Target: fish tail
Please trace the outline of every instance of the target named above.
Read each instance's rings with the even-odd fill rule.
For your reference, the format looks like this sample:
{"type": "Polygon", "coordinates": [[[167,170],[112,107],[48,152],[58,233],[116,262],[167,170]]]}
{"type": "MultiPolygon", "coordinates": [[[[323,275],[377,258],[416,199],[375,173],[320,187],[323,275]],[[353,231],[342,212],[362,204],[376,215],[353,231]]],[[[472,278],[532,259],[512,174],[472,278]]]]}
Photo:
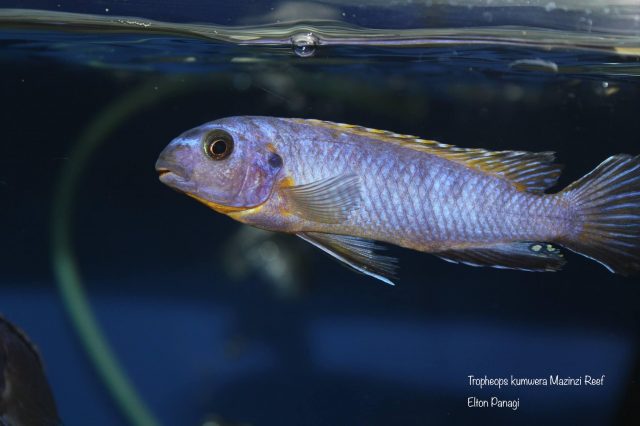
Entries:
{"type": "Polygon", "coordinates": [[[599,262],[613,272],[624,275],[628,275],[640,270],[640,156],[615,155],[604,161],[591,172],[564,189],[561,194],[564,199],[568,200],[575,217],[573,230],[559,242],[571,250],[599,262]]]}

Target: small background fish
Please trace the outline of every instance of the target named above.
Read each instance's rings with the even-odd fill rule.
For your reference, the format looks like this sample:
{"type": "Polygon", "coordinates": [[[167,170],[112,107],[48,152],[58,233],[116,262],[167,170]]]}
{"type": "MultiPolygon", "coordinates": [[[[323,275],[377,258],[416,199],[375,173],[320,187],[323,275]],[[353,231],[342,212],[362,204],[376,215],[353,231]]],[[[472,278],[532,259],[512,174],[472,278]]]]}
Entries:
{"type": "Polygon", "coordinates": [[[162,182],[241,222],[269,230],[293,233],[355,269],[389,283],[395,274],[396,259],[377,253],[379,241],[434,254],[446,260],[477,266],[488,266],[536,271],[555,271],[561,269],[565,261],[556,244],[598,261],[614,273],[628,274],[640,268],[640,158],[622,154],[610,157],[589,174],[556,194],[545,194],[546,190],[556,184],[561,170],[552,152],[494,151],[460,148],[412,136],[325,121],[263,117],[231,117],[205,124],[181,134],[161,153],[156,166],[162,182]]]}
{"type": "Polygon", "coordinates": [[[296,298],[308,288],[310,278],[308,257],[303,245],[283,234],[266,231],[254,227],[242,226],[219,248],[219,256],[223,258],[225,270],[234,281],[239,283],[245,281],[249,276],[256,275],[263,277],[267,280],[277,294],[285,298],[296,298]]]}

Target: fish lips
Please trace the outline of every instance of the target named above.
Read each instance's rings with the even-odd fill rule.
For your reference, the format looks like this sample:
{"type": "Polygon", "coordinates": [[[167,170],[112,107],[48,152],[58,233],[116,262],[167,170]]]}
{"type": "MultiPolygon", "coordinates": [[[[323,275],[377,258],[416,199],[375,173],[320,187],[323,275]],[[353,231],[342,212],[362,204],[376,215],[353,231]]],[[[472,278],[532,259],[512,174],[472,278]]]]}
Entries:
{"type": "Polygon", "coordinates": [[[194,183],[190,181],[190,179],[186,177],[187,174],[184,168],[180,165],[170,161],[165,160],[161,158],[155,163],[155,168],[159,175],[159,180],[166,185],[183,192],[192,192],[195,188],[194,183]]]}

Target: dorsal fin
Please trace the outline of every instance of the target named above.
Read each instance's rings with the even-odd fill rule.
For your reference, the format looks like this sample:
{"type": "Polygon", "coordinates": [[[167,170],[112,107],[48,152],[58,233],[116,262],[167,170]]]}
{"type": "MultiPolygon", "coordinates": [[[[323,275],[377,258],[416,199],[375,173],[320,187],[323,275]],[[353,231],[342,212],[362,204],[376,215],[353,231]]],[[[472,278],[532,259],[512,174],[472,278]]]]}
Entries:
{"type": "Polygon", "coordinates": [[[542,152],[536,153],[521,151],[492,151],[476,148],[462,148],[416,137],[352,125],[309,119],[293,119],[297,122],[330,129],[358,136],[366,137],[427,153],[458,163],[482,172],[500,177],[512,183],[518,190],[536,193],[541,193],[555,184],[560,175],[563,166],[553,163],[556,155],[552,152],[542,152]]]}

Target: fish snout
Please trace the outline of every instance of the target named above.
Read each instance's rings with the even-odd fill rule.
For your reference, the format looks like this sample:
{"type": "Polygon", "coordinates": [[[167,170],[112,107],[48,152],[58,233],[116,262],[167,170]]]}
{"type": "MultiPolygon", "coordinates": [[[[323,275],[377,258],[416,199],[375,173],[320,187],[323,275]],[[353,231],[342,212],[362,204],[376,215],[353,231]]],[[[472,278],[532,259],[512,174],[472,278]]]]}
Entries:
{"type": "Polygon", "coordinates": [[[159,175],[160,181],[174,188],[184,191],[188,189],[191,172],[191,154],[188,146],[172,143],[165,148],[160,154],[155,164],[155,168],[159,175]]]}

